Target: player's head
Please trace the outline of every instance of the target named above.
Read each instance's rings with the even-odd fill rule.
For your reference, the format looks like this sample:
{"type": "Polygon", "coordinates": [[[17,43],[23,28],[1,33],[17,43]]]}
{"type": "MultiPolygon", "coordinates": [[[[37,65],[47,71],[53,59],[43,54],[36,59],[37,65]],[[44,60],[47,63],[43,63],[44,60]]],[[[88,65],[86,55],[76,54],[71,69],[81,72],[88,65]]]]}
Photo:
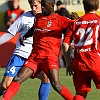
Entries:
{"type": "Polygon", "coordinates": [[[99,7],[99,0],[83,0],[83,4],[85,12],[88,12],[86,13],[93,11],[97,11],[99,7]]]}
{"type": "Polygon", "coordinates": [[[9,5],[8,3],[9,7],[9,8],[13,9],[17,9],[19,6],[19,1],[21,0],[8,0],[9,5]]]}
{"type": "Polygon", "coordinates": [[[38,13],[41,13],[41,0],[28,0],[28,2],[32,10],[35,15],[38,13]]]}
{"type": "Polygon", "coordinates": [[[47,15],[46,16],[50,15],[54,13],[54,8],[55,0],[41,0],[41,4],[42,10],[43,15],[47,15]]]}

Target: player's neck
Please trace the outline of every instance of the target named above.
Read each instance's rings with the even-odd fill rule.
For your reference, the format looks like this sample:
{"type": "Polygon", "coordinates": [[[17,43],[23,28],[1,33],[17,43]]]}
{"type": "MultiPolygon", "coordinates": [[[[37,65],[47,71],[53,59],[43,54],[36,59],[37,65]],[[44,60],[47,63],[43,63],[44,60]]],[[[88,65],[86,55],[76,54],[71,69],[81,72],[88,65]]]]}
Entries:
{"type": "Polygon", "coordinates": [[[93,11],[89,12],[85,11],[85,14],[90,13],[97,14],[97,11],[93,11]]]}

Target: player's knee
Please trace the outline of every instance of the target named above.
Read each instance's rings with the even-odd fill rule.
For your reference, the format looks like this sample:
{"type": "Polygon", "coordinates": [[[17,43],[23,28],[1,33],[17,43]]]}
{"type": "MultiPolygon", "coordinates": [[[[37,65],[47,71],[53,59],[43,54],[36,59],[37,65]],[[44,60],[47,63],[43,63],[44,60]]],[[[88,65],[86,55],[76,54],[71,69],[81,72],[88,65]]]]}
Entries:
{"type": "Polygon", "coordinates": [[[58,82],[52,82],[52,84],[51,82],[52,86],[54,89],[55,90],[59,92],[62,90],[62,87],[60,83],[58,82]]]}
{"type": "Polygon", "coordinates": [[[4,77],[3,81],[1,82],[0,87],[1,87],[5,89],[9,88],[8,87],[11,83],[13,79],[12,77],[4,77]]]}
{"type": "Polygon", "coordinates": [[[43,82],[45,82],[50,83],[49,79],[45,73],[42,72],[38,74],[37,77],[38,78],[43,82]]]}
{"type": "Polygon", "coordinates": [[[47,78],[49,77],[45,77],[40,80],[43,82],[50,83],[49,79],[47,78]]]}
{"type": "Polygon", "coordinates": [[[44,82],[48,82],[49,83],[50,82],[49,79],[45,73],[43,76],[43,80],[44,82]]]}
{"type": "Polygon", "coordinates": [[[9,82],[4,83],[6,82],[2,83],[2,87],[5,89],[7,89],[11,82],[7,81],[9,82]]]}
{"type": "Polygon", "coordinates": [[[15,76],[13,80],[14,82],[18,82],[22,79],[20,77],[16,76],[15,76]]]}

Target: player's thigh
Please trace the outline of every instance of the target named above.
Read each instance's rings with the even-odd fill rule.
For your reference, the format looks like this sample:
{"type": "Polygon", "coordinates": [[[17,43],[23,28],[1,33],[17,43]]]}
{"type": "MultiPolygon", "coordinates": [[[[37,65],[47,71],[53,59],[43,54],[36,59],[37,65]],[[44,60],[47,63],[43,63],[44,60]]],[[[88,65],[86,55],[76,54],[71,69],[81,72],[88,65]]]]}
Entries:
{"type": "Polygon", "coordinates": [[[52,60],[47,60],[46,62],[42,63],[42,67],[41,65],[40,67],[44,73],[48,76],[48,72],[52,69],[57,69],[58,71],[59,68],[58,57],[56,61],[52,60]]]}
{"type": "Polygon", "coordinates": [[[20,69],[24,63],[26,59],[17,55],[13,55],[9,61],[8,66],[7,64],[6,70],[4,74],[4,76],[8,76],[15,77],[20,69]]]}
{"type": "Polygon", "coordinates": [[[49,69],[48,76],[50,80],[51,84],[56,83],[60,82],[59,81],[59,70],[58,70],[54,68],[50,70],[49,69]]]}
{"type": "Polygon", "coordinates": [[[45,64],[41,63],[39,63],[37,69],[34,73],[35,74],[30,77],[33,78],[37,78],[41,80],[43,82],[49,82],[49,80],[46,74],[42,71],[41,66],[43,67],[45,64]]]}
{"type": "Polygon", "coordinates": [[[37,69],[37,64],[35,60],[33,60],[33,56],[31,54],[30,56],[25,62],[19,71],[17,75],[14,79],[14,81],[18,81],[16,82],[21,83],[23,82],[29,78],[34,78],[34,74],[36,73],[37,69]]]}
{"type": "Polygon", "coordinates": [[[59,68],[58,61],[53,61],[49,60],[45,63],[44,64],[42,67],[43,68],[43,72],[45,72],[47,76],[48,76],[50,81],[52,85],[55,83],[59,83],[59,68]]]}
{"type": "Polygon", "coordinates": [[[18,82],[20,84],[26,80],[31,77],[34,72],[32,69],[26,66],[25,66],[21,67],[21,68],[17,74],[16,78],[15,76],[14,79],[13,81],[18,82]]]}

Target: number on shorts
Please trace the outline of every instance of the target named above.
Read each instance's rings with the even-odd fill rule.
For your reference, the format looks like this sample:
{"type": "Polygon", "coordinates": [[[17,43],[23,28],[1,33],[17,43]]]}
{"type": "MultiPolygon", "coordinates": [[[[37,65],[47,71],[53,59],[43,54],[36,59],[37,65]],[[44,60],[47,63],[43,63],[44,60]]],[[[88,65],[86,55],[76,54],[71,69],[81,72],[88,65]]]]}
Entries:
{"type": "Polygon", "coordinates": [[[15,72],[16,67],[14,65],[10,70],[10,73],[11,71],[13,75],[15,72]]]}

